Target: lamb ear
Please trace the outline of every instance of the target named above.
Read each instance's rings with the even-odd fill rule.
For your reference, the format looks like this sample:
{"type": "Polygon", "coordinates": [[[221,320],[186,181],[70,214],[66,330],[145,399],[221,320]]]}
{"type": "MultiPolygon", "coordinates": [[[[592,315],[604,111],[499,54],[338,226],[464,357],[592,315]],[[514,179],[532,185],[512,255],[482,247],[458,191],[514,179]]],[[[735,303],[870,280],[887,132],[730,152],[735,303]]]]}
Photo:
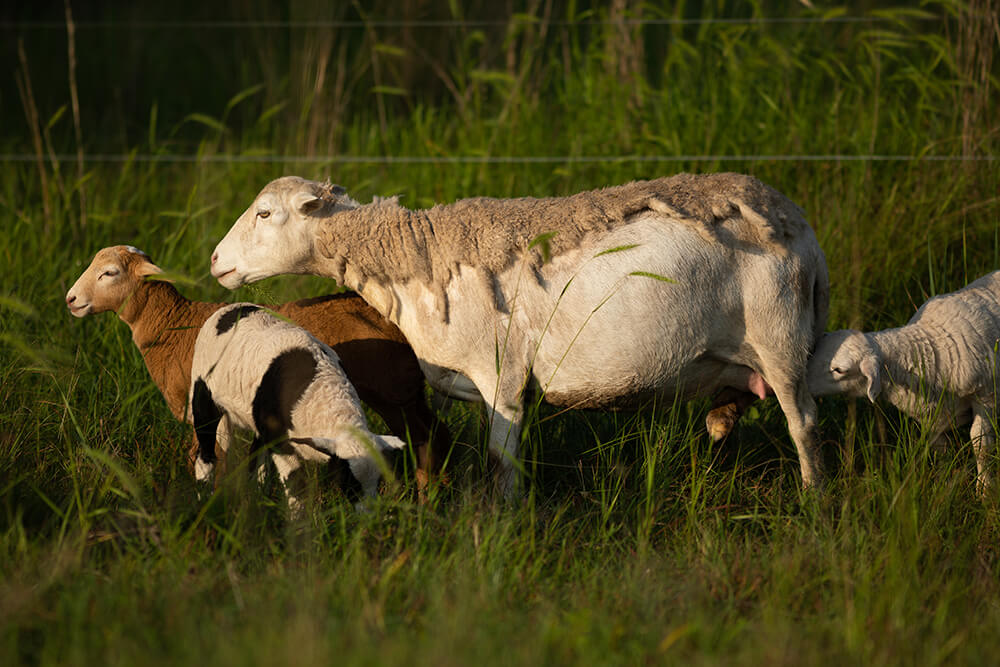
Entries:
{"type": "Polygon", "coordinates": [[[873,404],[881,391],[881,374],[880,365],[877,358],[872,354],[863,358],[859,365],[859,369],[862,374],[867,380],[867,396],[873,404]]]}
{"type": "Polygon", "coordinates": [[[142,262],[136,269],[136,272],[139,277],[146,277],[155,275],[159,275],[164,273],[162,269],[151,262],[142,262]]]}
{"type": "Polygon", "coordinates": [[[304,215],[309,215],[321,208],[324,204],[324,200],[317,196],[309,192],[298,192],[293,197],[293,208],[304,215]]]}

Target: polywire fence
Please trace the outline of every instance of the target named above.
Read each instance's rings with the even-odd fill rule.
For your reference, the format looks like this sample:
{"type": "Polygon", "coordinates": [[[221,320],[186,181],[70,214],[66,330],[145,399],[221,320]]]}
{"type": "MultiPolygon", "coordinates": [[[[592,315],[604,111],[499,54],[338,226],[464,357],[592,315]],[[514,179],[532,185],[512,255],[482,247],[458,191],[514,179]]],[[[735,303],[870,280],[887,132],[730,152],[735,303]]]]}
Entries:
{"type": "MultiPolygon", "coordinates": [[[[496,19],[405,19],[377,18],[328,20],[324,19],[210,20],[135,19],[101,20],[0,20],[0,28],[17,33],[62,30],[229,31],[270,29],[275,30],[340,29],[400,29],[433,30],[495,28],[543,24],[555,27],[750,26],[838,26],[853,24],[873,26],[906,22],[932,23],[945,21],[948,16],[914,8],[862,15],[827,14],[796,16],[706,17],[622,16],[611,18],[541,18],[523,13],[496,19]]],[[[308,164],[336,163],[351,164],[457,164],[568,164],[685,162],[694,163],[717,162],[995,162],[997,155],[879,154],[635,154],[567,155],[360,155],[338,154],[305,155],[221,153],[121,153],[98,150],[76,154],[48,154],[45,161],[73,161],[91,164],[136,163],[267,163],[308,164]]],[[[0,164],[38,162],[38,153],[0,152],[0,164]]],[[[995,17],[981,16],[983,20],[995,21],[995,17]]]]}
{"type": "MultiPolygon", "coordinates": [[[[169,29],[228,30],[274,28],[307,29],[318,28],[481,28],[536,24],[541,21],[537,17],[519,15],[506,19],[444,19],[440,20],[400,19],[342,20],[91,20],[74,21],[73,25],[78,29],[139,29],[150,30],[169,29]]],[[[565,19],[548,18],[544,20],[545,25],[560,27],[636,26],[756,25],[872,24],[898,22],[898,18],[886,16],[860,16],[835,15],[831,16],[669,18],[565,19]]],[[[31,20],[18,21],[0,20],[0,28],[32,30],[51,30],[66,29],[66,21],[31,20]]],[[[918,11],[906,13],[906,20],[927,21],[940,21],[941,17],[918,11]]]]}
{"type": "MultiPolygon", "coordinates": [[[[134,162],[139,163],[281,163],[308,164],[326,163],[369,164],[554,164],[571,163],[580,164],[634,162],[643,163],[666,162],[933,162],[992,162],[998,159],[993,155],[884,155],[880,154],[860,155],[804,155],[798,154],[744,155],[555,155],[540,156],[494,155],[405,156],[377,155],[308,155],[252,154],[153,154],[111,153],[101,154],[84,154],[82,160],[87,163],[102,164],[134,162]]],[[[0,162],[10,163],[37,162],[39,155],[24,153],[0,154],[0,162]]],[[[74,154],[46,155],[46,160],[75,161],[79,157],[74,154]]]]}

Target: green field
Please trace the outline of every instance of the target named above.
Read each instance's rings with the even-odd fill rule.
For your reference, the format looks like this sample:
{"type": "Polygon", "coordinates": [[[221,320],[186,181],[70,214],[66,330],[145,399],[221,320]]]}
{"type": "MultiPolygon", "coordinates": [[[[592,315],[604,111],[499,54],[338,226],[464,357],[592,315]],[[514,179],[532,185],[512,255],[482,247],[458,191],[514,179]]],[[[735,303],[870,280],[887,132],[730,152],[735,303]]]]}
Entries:
{"type": "Polygon", "coordinates": [[[793,444],[773,398],[750,409],[728,441],[713,447],[703,425],[708,402],[651,405],[636,413],[531,411],[523,451],[530,484],[522,501],[503,503],[484,474],[485,438],[480,408],[457,403],[445,419],[456,439],[448,484],[431,488],[429,503],[388,495],[360,515],[337,492],[321,488],[302,520],[288,520],[275,489],[257,490],[237,476],[201,502],[185,463],[188,430],[172,419],[123,323],[110,313],[75,320],[62,298],[99,248],[125,242],[145,249],[196,300],[274,302],[334,291],[332,281],[286,276],[228,293],[208,275],[211,249],[269,179],[290,173],[342,183],[359,200],[398,193],[410,208],[472,196],[548,196],[686,171],[750,172],[804,207],[828,259],[832,293],[829,327],[884,328],[901,324],[927,299],[1000,267],[1000,39],[996,1],[928,2],[913,10],[884,3],[679,2],[667,9],[628,0],[603,6],[548,0],[511,4],[515,16],[488,3],[372,2],[325,8],[311,2],[226,4],[227,14],[182,0],[160,9],[75,9],[72,69],[62,3],[5,10],[0,93],[0,276],[0,664],[604,664],[995,664],[1000,653],[1000,492],[978,501],[968,431],[956,432],[949,451],[933,450],[914,422],[891,409],[835,398],[820,400],[821,431],[831,480],[822,493],[801,493],[793,444]],[[223,19],[253,25],[176,25],[223,19]]]}

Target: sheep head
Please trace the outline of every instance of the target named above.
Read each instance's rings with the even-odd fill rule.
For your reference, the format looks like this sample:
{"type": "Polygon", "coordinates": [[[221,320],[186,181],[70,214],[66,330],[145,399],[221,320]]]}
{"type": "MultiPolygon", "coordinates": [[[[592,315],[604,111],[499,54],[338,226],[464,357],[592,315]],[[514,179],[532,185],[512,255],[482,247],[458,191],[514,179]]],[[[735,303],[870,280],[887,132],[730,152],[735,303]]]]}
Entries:
{"type": "Polygon", "coordinates": [[[66,295],[66,303],[72,315],[79,317],[110,310],[118,311],[148,276],[162,273],[161,269],[154,264],[146,253],[131,246],[120,245],[105,248],[99,251],[89,265],[66,295]]]}
{"type": "Polygon", "coordinates": [[[287,176],[275,180],[265,186],[216,247],[211,260],[211,274],[225,287],[231,289],[272,276],[291,273],[310,273],[314,249],[314,224],[318,219],[330,217],[339,211],[356,208],[359,204],[349,197],[341,186],[311,181],[294,176],[287,176]]]}
{"type": "Polygon", "coordinates": [[[856,397],[867,396],[873,403],[881,391],[881,358],[868,336],[861,332],[853,330],[841,330],[824,334],[818,343],[809,361],[807,379],[810,392],[815,396],[835,394],[845,394],[856,397]]]}

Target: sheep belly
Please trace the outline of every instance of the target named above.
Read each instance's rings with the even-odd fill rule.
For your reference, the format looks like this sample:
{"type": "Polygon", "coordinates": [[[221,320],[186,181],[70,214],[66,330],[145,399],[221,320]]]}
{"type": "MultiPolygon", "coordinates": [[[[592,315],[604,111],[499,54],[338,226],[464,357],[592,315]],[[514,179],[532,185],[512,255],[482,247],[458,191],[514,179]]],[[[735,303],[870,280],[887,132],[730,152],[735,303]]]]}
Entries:
{"type": "Polygon", "coordinates": [[[708,243],[691,228],[665,225],[661,220],[635,223],[601,241],[600,246],[581,252],[576,266],[560,266],[558,260],[545,272],[544,298],[525,300],[546,303],[553,315],[540,311],[521,321],[522,326],[534,326],[538,350],[531,368],[552,402],[590,405],[629,404],[651,395],[691,397],[729,386],[756,393],[767,392],[762,377],[754,384],[749,374],[759,361],[746,343],[747,325],[743,318],[750,302],[764,312],[778,300],[785,281],[787,259],[770,254],[751,254],[708,243]],[[593,258],[598,251],[636,243],[638,247],[593,258]],[[571,276],[573,280],[560,299],[560,293],[571,276]],[[547,329],[538,327],[537,322],[547,323],[547,329]]]}
{"type": "Polygon", "coordinates": [[[557,406],[591,409],[631,409],[636,408],[653,399],[664,399],[671,403],[674,398],[687,399],[708,395],[726,387],[753,393],[763,399],[771,389],[757,372],[745,366],[731,364],[708,357],[690,363],[676,375],[668,378],[658,384],[650,382],[644,384],[623,382],[611,386],[594,384],[571,387],[567,389],[550,387],[545,393],[546,401],[557,406]]]}

